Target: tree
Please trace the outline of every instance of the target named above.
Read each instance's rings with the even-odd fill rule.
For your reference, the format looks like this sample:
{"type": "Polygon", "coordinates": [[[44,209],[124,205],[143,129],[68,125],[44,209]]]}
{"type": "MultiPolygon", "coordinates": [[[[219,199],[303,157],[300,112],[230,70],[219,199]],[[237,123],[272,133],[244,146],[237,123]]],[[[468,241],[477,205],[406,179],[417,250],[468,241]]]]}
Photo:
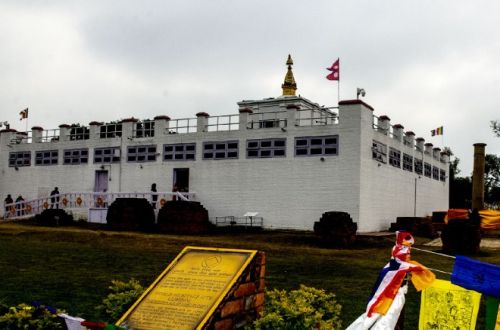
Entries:
{"type": "Polygon", "coordinates": [[[492,154],[487,154],[485,157],[485,201],[490,204],[495,204],[500,203],[500,157],[492,154]]]}
{"type": "Polygon", "coordinates": [[[490,124],[491,122],[491,127],[494,133],[497,137],[500,137],[500,122],[498,121],[491,121],[490,124]]]}

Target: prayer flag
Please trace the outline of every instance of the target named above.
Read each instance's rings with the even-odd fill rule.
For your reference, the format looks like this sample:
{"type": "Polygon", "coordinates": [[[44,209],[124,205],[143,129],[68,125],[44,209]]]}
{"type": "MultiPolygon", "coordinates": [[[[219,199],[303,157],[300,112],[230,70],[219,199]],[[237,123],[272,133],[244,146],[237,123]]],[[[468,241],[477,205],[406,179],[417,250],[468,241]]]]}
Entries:
{"type": "Polygon", "coordinates": [[[434,136],[439,135],[443,135],[444,129],[442,125],[441,127],[439,127],[435,129],[431,130],[431,135],[434,136]]]}
{"type": "Polygon", "coordinates": [[[28,108],[27,108],[23,110],[19,113],[21,117],[20,120],[27,119],[28,117],[28,108]]]}
{"type": "Polygon", "coordinates": [[[500,312],[499,305],[500,299],[489,296],[486,299],[486,307],[485,326],[485,330],[491,330],[500,329],[500,312]]]}
{"type": "Polygon", "coordinates": [[[451,276],[451,282],[462,287],[480,292],[490,296],[500,298],[500,266],[495,265],[482,262],[461,256],[457,256],[455,262],[452,275],[451,276]]]}
{"type": "Polygon", "coordinates": [[[435,280],[431,286],[422,291],[419,325],[419,330],[434,329],[475,329],[481,296],[481,294],[452,284],[448,281],[440,280],[435,280]]]}
{"type": "Polygon", "coordinates": [[[327,70],[332,71],[332,72],[325,77],[329,80],[339,80],[339,59],[337,59],[332,65],[329,69],[328,67],[327,70]]]}

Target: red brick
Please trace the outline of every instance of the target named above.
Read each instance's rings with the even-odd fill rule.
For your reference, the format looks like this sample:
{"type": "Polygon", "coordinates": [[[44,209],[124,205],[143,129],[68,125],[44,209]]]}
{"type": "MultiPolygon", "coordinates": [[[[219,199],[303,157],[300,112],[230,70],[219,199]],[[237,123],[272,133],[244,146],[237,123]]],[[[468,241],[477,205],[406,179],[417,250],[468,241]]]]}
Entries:
{"type": "Polygon", "coordinates": [[[225,318],[226,316],[236,314],[244,311],[244,303],[243,299],[237,299],[239,300],[230,301],[225,304],[222,309],[221,314],[221,318],[225,318]]]}
{"type": "Polygon", "coordinates": [[[250,282],[251,283],[246,283],[242,284],[238,287],[234,293],[234,296],[237,298],[250,295],[256,292],[256,287],[254,283],[250,282]]]}
{"type": "Polygon", "coordinates": [[[230,319],[225,319],[215,323],[214,328],[214,330],[228,330],[233,329],[233,321],[230,319]]]}
{"type": "Polygon", "coordinates": [[[259,293],[256,295],[255,302],[255,306],[260,306],[264,304],[265,294],[263,293],[259,293]]]}

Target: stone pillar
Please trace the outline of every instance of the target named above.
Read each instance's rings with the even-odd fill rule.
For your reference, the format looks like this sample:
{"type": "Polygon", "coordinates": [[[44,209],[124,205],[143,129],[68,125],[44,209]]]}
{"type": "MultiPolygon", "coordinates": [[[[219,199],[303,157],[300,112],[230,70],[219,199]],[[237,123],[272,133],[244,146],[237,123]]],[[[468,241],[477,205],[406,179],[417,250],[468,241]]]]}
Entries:
{"type": "Polygon", "coordinates": [[[388,116],[384,115],[378,117],[377,123],[377,127],[378,131],[382,132],[383,134],[388,135],[390,127],[390,119],[388,116]]]}
{"type": "Polygon", "coordinates": [[[473,166],[472,189],[472,208],[480,210],[484,209],[484,184],[485,162],[485,148],[486,144],[482,143],[475,143],[474,146],[474,162],[473,166]]]}
{"type": "Polygon", "coordinates": [[[155,116],[154,119],[155,124],[154,133],[155,137],[161,137],[166,134],[168,134],[169,125],[170,117],[165,115],[155,116]]]}
{"type": "Polygon", "coordinates": [[[243,108],[239,109],[239,130],[242,131],[246,130],[247,129],[249,124],[251,121],[251,115],[253,114],[253,110],[249,108],[243,108]]]}
{"type": "Polygon", "coordinates": [[[62,124],[60,125],[59,126],[60,131],[59,136],[59,141],[63,142],[64,141],[69,141],[70,139],[70,125],[66,124],[62,124]]]}
{"type": "Polygon", "coordinates": [[[412,148],[416,147],[415,146],[415,133],[411,131],[409,131],[405,133],[405,138],[404,138],[406,142],[407,143],[404,143],[412,148]]]}
{"type": "Polygon", "coordinates": [[[13,139],[17,132],[17,130],[9,128],[8,129],[4,129],[0,130],[0,144],[2,147],[6,146],[10,144],[12,139],[13,139]]]}
{"type": "Polygon", "coordinates": [[[393,126],[393,138],[401,142],[402,142],[404,131],[403,133],[404,128],[405,127],[400,124],[397,124],[393,126]]]}
{"type": "Polygon", "coordinates": [[[89,139],[92,140],[99,140],[100,138],[100,127],[104,124],[101,122],[93,121],[89,123],[89,139]]]}
{"type": "Polygon", "coordinates": [[[432,155],[433,145],[432,143],[425,143],[424,148],[425,146],[425,150],[424,150],[426,154],[432,155]]]}
{"type": "MultiPolygon", "coordinates": [[[[291,129],[296,127],[298,124],[296,121],[297,116],[297,112],[300,108],[298,105],[294,104],[289,104],[286,106],[287,116],[287,129],[291,129]]],[[[312,114],[311,112],[311,116],[312,118],[312,114]]]]}
{"type": "Polygon", "coordinates": [[[446,151],[442,151],[441,154],[441,162],[447,164],[448,164],[450,160],[450,156],[449,155],[446,151]]]}
{"type": "Polygon", "coordinates": [[[130,139],[134,137],[134,131],[135,125],[138,121],[138,119],[137,119],[133,117],[124,119],[121,121],[122,125],[122,137],[125,138],[130,138],[130,139]]]}
{"type": "Polygon", "coordinates": [[[40,143],[42,142],[43,134],[43,128],[38,126],[33,126],[32,129],[32,143],[40,143]]]}
{"type": "Polygon", "coordinates": [[[424,152],[424,145],[425,139],[421,137],[420,137],[415,140],[416,142],[416,147],[418,151],[423,152],[424,152]]]}
{"type": "Polygon", "coordinates": [[[433,147],[433,158],[437,160],[440,160],[440,155],[441,149],[439,147],[435,147],[434,149],[433,147]]]}
{"type": "Polygon", "coordinates": [[[208,131],[207,127],[208,123],[208,119],[210,116],[208,113],[204,112],[200,112],[196,114],[197,120],[197,132],[200,133],[208,131]]]}

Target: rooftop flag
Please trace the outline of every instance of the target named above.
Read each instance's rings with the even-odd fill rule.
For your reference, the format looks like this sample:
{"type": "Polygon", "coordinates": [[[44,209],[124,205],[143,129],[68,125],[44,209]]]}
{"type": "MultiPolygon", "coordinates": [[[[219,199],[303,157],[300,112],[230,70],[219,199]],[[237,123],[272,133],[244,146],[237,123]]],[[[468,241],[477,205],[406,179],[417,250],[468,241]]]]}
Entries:
{"type": "Polygon", "coordinates": [[[443,135],[443,126],[442,126],[440,127],[439,127],[435,129],[431,130],[431,135],[434,136],[439,135],[443,135]]]}
{"type": "Polygon", "coordinates": [[[28,117],[28,108],[27,108],[23,110],[18,114],[21,116],[20,120],[27,119],[28,117]]]}
{"type": "Polygon", "coordinates": [[[329,80],[335,80],[339,81],[339,59],[337,59],[332,65],[329,69],[328,67],[327,70],[332,71],[332,72],[325,77],[329,80]]]}

